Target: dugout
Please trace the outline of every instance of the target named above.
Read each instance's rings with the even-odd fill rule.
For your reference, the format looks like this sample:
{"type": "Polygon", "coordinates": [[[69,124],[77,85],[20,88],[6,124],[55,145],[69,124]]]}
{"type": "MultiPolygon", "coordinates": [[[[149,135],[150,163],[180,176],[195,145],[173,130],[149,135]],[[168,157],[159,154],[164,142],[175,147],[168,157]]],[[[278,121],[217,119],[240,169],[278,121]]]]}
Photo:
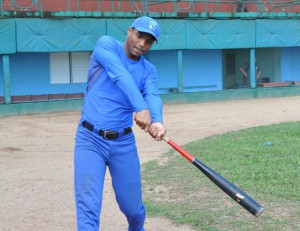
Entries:
{"type": "MultiPolygon", "coordinates": [[[[287,96],[300,94],[300,90],[297,84],[300,80],[300,39],[300,25],[297,18],[229,18],[166,18],[159,14],[156,18],[160,25],[162,33],[158,42],[145,57],[157,66],[159,74],[159,91],[165,103],[211,101],[220,100],[287,96]],[[251,87],[247,88],[241,87],[241,74],[238,68],[246,62],[250,63],[251,87]],[[269,85],[258,85],[255,79],[255,56],[262,73],[262,77],[269,79],[269,85]]],[[[103,35],[109,35],[121,40],[125,40],[127,27],[131,24],[133,17],[126,17],[106,17],[38,18],[34,17],[16,18],[8,17],[0,19],[0,116],[17,114],[34,113],[67,110],[80,110],[84,96],[85,84],[88,66],[89,56],[98,38],[103,35]]]]}

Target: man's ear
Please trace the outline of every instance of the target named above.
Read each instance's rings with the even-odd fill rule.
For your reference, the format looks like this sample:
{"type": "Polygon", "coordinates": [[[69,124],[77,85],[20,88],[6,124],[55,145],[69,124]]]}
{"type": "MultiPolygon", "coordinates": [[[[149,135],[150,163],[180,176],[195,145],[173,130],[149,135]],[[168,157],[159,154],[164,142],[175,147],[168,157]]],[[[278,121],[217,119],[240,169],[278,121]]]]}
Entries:
{"type": "Polygon", "coordinates": [[[133,29],[129,27],[127,31],[127,36],[128,36],[132,33],[133,29]]]}

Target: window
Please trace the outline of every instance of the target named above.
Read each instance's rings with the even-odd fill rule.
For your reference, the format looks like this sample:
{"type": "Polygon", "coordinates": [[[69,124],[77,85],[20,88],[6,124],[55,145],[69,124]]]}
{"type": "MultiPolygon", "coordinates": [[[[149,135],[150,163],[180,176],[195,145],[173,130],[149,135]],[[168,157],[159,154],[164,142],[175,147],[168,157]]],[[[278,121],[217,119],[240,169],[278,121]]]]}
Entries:
{"type": "Polygon", "coordinates": [[[60,53],[50,53],[50,78],[51,84],[79,83],[86,82],[87,80],[87,76],[89,64],[90,57],[91,53],[89,52],[64,52],[60,53]]]}

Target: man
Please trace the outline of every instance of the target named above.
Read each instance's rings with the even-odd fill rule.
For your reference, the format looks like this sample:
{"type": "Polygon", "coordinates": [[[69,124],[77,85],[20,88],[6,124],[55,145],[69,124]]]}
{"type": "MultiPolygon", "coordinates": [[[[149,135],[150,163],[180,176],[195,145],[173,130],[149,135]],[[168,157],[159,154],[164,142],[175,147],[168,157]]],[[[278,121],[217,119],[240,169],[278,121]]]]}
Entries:
{"type": "Polygon", "coordinates": [[[91,56],[87,85],[82,114],[76,135],[74,155],[74,168],[75,194],[77,217],[77,226],[78,230],[98,231],[99,229],[105,171],[108,166],[112,179],[112,184],[119,207],[127,218],[129,231],[139,231],[144,230],[145,210],[142,200],[142,191],[139,160],[134,135],[131,129],[134,120],[137,125],[156,140],[160,141],[166,132],[162,122],[162,105],[157,88],[157,69],[143,57],[159,36],[160,28],[157,22],[149,17],[144,16],[136,19],[128,29],[126,42],[122,43],[109,36],[104,36],[99,39],[91,56]]]}
{"type": "MultiPolygon", "coordinates": [[[[245,87],[249,88],[250,86],[250,63],[248,63],[244,64],[241,68],[240,66],[240,70],[243,75],[242,83],[243,87],[245,87]]],[[[259,67],[258,67],[256,63],[257,59],[255,57],[255,76],[256,82],[257,82],[261,75],[261,71],[259,67]]]]}

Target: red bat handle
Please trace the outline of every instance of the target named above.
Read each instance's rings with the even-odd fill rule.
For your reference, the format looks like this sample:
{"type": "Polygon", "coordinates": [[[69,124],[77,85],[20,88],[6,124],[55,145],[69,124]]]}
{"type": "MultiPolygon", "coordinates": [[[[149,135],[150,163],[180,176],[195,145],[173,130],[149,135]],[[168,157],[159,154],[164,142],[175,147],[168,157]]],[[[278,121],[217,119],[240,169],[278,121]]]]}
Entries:
{"type": "Polygon", "coordinates": [[[196,158],[189,153],[183,149],[178,145],[170,139],[168,137],[164,136],[163,139],[166,142],[171,146],[177,151],[183,155],[188,161],[193,162],[195,159],[196,158]]]}

